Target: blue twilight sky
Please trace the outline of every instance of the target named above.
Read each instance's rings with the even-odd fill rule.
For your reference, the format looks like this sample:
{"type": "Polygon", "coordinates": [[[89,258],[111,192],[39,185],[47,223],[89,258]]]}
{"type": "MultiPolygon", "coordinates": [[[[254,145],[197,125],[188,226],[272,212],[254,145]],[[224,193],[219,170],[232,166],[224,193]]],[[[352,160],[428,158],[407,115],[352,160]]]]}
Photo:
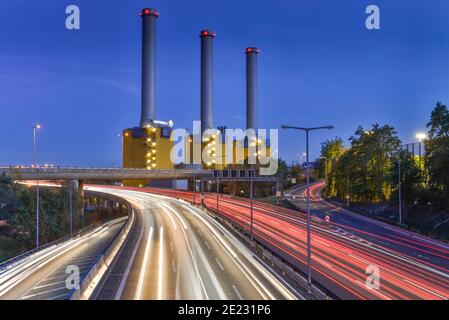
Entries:
{"type": "MultiPolygon", "coordinates": [[[[259,59],[259,126],[276,129],[282,124],[302,126],[335,124],[335,130],[313,134],[311,156],[317,156],[322,141],[339,135],[347,141],[358,125],[369,126],[375,122],[394,125],[405,142],[411,142],[416,132],[424,129],[436,100],[449,103],[449,2],[445,0],[339,0],[205,1],[201,0],[127,1],[81,0],[3,0],[0,15],[0,164],[30,163],[32,156],[32,125],[38,121],[44,127],[39,133],[38,158],[40,162],[67,165],[119,166],[121,162],[121,140],[117,135],[124,128],[137,125],[140,117],[140,40],[141,24],[138,12],[143,7],[154,7],[160,11],[157,34],[157,113],[160,120],[174,120],[175,126],[191,128],[191,121],[199,118],[199,30],[209,27],[217,32],[215,44],[215,124],[236,127],[245,127],[245,46],[257,46],[262,50],[259,59]],[[368,31],[365,27],[365,7],[374,3],[381,8],[381,31],[368,31]],[[81,31],[65,30],[65,7],[72,3],[81,8],[81,31]]],[[[289,161],[296,160],[304,148],[303,135],[295,132],[280,132],[280,155],[289,161]]]]}

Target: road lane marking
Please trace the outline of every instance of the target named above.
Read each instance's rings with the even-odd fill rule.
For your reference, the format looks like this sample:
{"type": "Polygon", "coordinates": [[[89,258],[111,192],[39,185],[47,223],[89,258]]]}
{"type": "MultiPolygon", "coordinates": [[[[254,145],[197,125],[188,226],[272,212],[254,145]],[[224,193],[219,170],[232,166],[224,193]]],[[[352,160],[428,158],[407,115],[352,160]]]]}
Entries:
{"type": "Polygon", "coordinates": [[[134,261],[137,250],[140,245],[144,232],[144,223],[142,220],[142,225],[140,233],[136,244],[134,248],[127,266],[125,270],[124,276],[122,278],[116,293],[114,300],[120,300],[121,296],[127,280],[131,267],[134,261]]]}
{"type": "Polygon", "coordinates": [[[22,300],[26,300],[26,299],[41,295],[52,292],[63,290],[67,290],[67,292],[68,294],[70,290],[65,286],[63,287],[59,287],[57,288],[44,291],[33,294],[28,295],[21,298],[22,300]]]}
{"type": "Polygon", "coordinates": [[[232,285],[232,287],[239,298],[239,300],[244,300],[243,296],[241,294],[235,285],[232,285]]]}
{"type": "Polygon", "coordinates": [[[64,281],[52,282],[48,284],[36,286],[32,289],[37,289],[51,286],[62,283],[65,283],[66,281],[67,280],[62,280],[64,281]]]}
{"type": "Polygon", "coordinates": [[[421,286],[417,284],[406,279],[404,279],[402,280],[422,290],[440,298],[444,300],[448,300],[448,297],[445,297],[439,294],[429,290],[428,289],[421,286]]]}
{"type": "Polygon", "coordinates": [[[208,243],[207,241],[204,241],[205,244],[208,249],[211,250],[211,248],[208,243]]]}
{"type": "MultiPolygon", "coordinates": [[[[45,299],[46,300],[56,300],[60,298],[65,298],[63,297],[68,298],[69,298],[68,294],[62,294],[64,295],[59,295],[50,297],[45,299]]],[[[68,299],[64,299],[66,300],[68,299]]]]}
{"type": "Polygon", "coordinates": [[[163,236],[164,234],[164,230],[162,226],[161,225],[159,236],[160,234],[159,241],[159,268],[158,287],[157,299],[162,301],[163,297],[163,272],[164,248],[163,244],[164,242],[163,236]]]}
{"type": "Polygon", "coordinates": [[[135,300],[141,300],[142,293],[143,289],[144,279],[147,267],[149,253],[151,250],[153,227],[150,227],[150,228],[145,249],[144,257],[143,261],[141,265],[141,269],[140,273],[136,292],[135,296],[135,300]]]}
{"type": "Polygon", "coordinates": [[[219,266],[222,271],[224,271],[225,270],[223,266],[219,260],[217,259],[219,258],[215,258],[215,260],[219,266]]]}
{"type": "Polygon", "coordinates": [[[173,273],[176,273],[176,268],[175,261],[176,260],[172,259],[172,267],[173,273]]]}

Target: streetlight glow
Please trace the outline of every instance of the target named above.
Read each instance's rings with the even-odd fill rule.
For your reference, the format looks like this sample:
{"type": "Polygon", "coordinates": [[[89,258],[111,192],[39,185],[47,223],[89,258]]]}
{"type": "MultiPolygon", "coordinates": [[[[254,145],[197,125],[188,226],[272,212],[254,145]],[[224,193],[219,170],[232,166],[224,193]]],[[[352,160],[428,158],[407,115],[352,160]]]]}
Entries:
{"type": "Polygon", "coordinates": [[[427,135],[425,133],[421,132],[420,132],[416,134],[416,138],[420,141],[418,142],[421,142],[427,138],[427,135]]]}

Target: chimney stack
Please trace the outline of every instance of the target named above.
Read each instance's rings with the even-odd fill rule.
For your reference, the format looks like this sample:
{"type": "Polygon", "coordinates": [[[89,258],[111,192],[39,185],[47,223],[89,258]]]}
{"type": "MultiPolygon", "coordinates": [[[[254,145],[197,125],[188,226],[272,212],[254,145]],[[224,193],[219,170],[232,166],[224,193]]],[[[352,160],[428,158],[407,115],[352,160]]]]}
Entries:
{"type": "Polygon", "coordinates": [[[257,130],[257,66],[257,58],[260,51],[258,48],[250,47],[245,49],[246,57],[246,125],[247,129],[252,129],[257,130]]]}
{"type": "Polygon", "coordinates": [[[213,128],[213,42],[216,34],[212,31],[208,30],[204,30],[200,32],[201,44],[201,134],[208,129],[213,128]]]}
{"type": "Polygon", "coordinates": [[[141,104],[141,115],[140,126],[144,127],[152,120],[156,120],[156,20],[159,15],[157,10],[150,8],[143,8],[140,14],[142,21],[142,81],[141,104]]]}

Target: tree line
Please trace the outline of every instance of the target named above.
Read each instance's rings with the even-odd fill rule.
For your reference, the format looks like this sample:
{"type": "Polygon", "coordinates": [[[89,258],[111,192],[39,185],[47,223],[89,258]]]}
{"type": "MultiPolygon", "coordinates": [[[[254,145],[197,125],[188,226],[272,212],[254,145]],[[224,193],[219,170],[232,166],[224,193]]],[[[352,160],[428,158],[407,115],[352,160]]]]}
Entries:
{"type": "MultiPolygon", "coordinates": [[[[0,262],[23,252],[33,249],[35,246],[36,222],[36,195],[35,188],[17,183],[9,177],[5,175],[0,175],[0,262]]],[[[64,185],[60,188],[40,188],[40,216],[39,223],[40,243],[44,244],[68,235],[69,231],[69,189],[67,185],[64,185]]],[[[78,212],[78,208],[82,207],[82,200],[79,194],[73,192],[73,213],[78,212]]],[[[73,214],[73,226],[79,226],[79,215],[73,214]]]]}
{"type": "Polygon", "coordinates": [[[399,180],[402,188],[401,194],[405,210],[411,212],[419,205],[430,205],[433,210],[439,211],[449,209],[449,111],[445,105],[438,102],[431,114],[427,127],[427,139],[422,142],[424,151],[422,157],[407,150],[399,138],[396,131],[392,126],[375,124],[368,130],[362,127],[358,127],[353,135],[349,138],[350,146],[346,148],[342,139],[337,137],[322,143],[321,156],[317,162],[317,173],[319,177],[325,178],[327,183],[326,192],[327,197],[338,199],[345,202],[360,203],[398,202],[399,194],[399,180]]]}

